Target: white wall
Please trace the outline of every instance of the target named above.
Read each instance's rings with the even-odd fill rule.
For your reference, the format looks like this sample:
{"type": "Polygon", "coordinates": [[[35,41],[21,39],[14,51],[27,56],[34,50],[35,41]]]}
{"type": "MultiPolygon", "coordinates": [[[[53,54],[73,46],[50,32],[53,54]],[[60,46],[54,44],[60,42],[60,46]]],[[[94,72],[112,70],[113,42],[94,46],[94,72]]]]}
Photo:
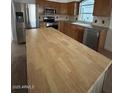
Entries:
{"type": "Polygon", "coordinates": [[[104,49],[105,48],[107,50],[111,51],[112,53],[112,30],[110,30],[112,29],[108,30],[106,40],[104,49]]]}
{"type": "Polygon", "coordinates": [[[112,19],[111,17],[109,28],[111,29],[108,30],[106,40],[104,49],[105,48],[107,50],[111,51],[112,53],[112,19]]]}
{"type": "Polygon", "coordinates": [[[11,39],[15,41],[17,41],[16,30],[16,24],[15,15],[15,11],[13,1],[11,3],[11,26],[12,34],[11,39]]]}

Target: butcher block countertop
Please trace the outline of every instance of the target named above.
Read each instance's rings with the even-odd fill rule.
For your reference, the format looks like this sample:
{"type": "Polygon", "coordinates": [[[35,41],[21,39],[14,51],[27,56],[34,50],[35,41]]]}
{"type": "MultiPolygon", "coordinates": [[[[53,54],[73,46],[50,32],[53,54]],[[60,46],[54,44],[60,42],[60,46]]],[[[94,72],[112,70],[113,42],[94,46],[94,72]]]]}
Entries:
{"type": "Polygon", "coordinates": [[[75,40],[52,28],[38,28],[40,29],[35,29],[27,30],[26,33],[26,41],[27,61],[27,74],[28,84],[34,86],[30,89],[29,89],[28,93],[87,93],[94,85],[94,84],[102,74],[103,73],[107,70],[111,63],[111,60],[98,53],[82,44],[75,40]]]}

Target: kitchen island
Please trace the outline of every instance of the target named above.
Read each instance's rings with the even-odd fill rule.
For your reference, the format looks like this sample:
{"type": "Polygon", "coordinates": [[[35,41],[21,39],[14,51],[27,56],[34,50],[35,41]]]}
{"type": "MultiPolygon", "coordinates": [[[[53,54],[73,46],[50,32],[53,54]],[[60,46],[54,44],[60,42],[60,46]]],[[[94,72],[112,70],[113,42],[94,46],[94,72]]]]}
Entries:
{"type": "Polygon", "coordinates": [[[26,42],[27,62],[27,73],[28,85],[32,85],[33,87],[27,91],[29,92],[27,93],[100,93],[100,91],[101,91],[105,73],[111,64],[111,60],[91,49],[59,31],[52,28],[38,28],[40,29],[35,29],[27,30],[26,33],[26,42]]]}

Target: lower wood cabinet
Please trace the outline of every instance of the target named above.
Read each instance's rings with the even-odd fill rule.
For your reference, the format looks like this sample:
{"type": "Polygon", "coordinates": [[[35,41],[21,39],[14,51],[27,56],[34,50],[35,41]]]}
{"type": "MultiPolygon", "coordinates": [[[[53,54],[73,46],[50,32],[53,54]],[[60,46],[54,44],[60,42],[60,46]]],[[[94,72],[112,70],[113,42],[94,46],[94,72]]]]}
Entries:
{"type": "Polygon", "coordinates": [[[82,43],[83,39],[84,28],[82,27],[70,24],[70,27],[68,31],[69,35],[69,36],[78,41],[82,43]]]}
{"type": "Polygon", "coordinates": [[[98,47],[97,51],[100,51],[104,49],[106,39],[107,33],[107,31],[100,31],[99,36],[98,47]]]}
{"type": "MultiPolygon", "coordinates": [[[[85,27],[80,26],[72,24],[68,22],[61,21],[60,23],[59,21],[59,29],[58,30],[65,34],[66,35],[67,35],[72,38],[76,40],[81,43],[82,43],[86,44],[83,42],[84,36],[84,32],[86,31],[85,28],[85,27]]],[[[105,42],[106,38],[107,31],[103,31],[105,30],[101,31],[103,30],[97,32],[99,33],[98,40],[96,41],[98,41],[96,46],[98,47],[94,50],[99,51],[103,49],[104,49],[105,42]]]]}
{"type": "Polygon", "coordinates": [[[84,28],[79,26],[77,26],[67,22],[60,22],[59,25],[59,31],[60,31],[65,34],[74,39],[82,43],[83,39],[84,28]]]}

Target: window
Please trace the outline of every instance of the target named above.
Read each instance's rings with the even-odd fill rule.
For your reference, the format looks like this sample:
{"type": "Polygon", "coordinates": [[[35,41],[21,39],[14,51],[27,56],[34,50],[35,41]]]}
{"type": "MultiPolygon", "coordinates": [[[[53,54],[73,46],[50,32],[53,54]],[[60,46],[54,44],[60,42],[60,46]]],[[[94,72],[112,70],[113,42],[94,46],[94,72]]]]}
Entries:
{"type": "Polygon", "coordinates": [[[93,12],[94,4],[94,0],[84,0],[80,3],[79,12],[79,21],[88,22],[92,22],[93,20],[93,12]]]}
{"type": "Polygon", "coordinates": [[[29,13],[29,18],[31,27],[36,27],[36,5],[30,4],[28,4],[29,11],[28,9],[29,13]]]}

